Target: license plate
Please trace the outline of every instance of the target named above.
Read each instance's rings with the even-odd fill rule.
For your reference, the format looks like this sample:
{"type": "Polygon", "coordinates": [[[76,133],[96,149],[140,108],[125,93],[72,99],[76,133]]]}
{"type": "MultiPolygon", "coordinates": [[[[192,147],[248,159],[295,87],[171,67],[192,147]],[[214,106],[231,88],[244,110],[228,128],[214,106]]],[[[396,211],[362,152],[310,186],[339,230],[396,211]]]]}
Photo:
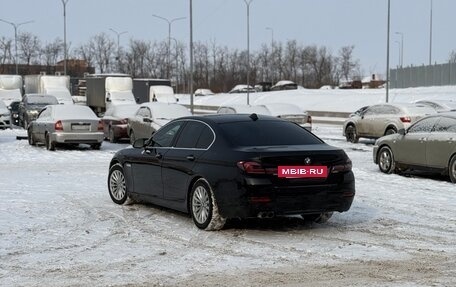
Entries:
{"type": "Polygon", "coordinates": [[[278,166],[278,177],[281,178],[327,178],[328,174],[328,170],[327,166],[278,166]]]}
{"type": "Polygon", "coordinates": [[[79,125],[81,124],[72,124],[71,128],[73,129],[71,130],[88,130],[90,129],[90,125],[85,124],[79,125]]]}

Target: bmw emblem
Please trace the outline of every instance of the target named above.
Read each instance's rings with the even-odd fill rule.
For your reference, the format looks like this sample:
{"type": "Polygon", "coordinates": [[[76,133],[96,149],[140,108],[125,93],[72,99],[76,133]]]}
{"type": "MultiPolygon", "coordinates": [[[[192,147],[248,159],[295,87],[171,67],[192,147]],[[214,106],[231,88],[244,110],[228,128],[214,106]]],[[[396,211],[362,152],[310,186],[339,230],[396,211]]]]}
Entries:
{"type": "Polygon", "coordinates": [[[304,160],[304,162],[306,165],[310,165],[311,163],[311,159],[308,157],[307,156],[304,160]]]}

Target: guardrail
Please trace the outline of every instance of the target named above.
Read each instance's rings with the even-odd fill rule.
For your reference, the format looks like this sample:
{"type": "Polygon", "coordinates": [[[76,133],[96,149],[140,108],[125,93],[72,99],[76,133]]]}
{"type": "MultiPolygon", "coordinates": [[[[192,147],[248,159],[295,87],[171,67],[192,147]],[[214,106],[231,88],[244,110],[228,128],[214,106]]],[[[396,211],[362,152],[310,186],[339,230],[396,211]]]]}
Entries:
{"type": "MultiPolygon", "coordinates": [[[[324,123],[331,124],[342,125],[346,118],[348,118],[351,113],[347,112],[343,112],[321,111],[307,111],[312,117],[313,122],[318,123],[324,123]]],[[[219,107],[217,106],[198,105],[194,105],[194,114],[200,114],[198,115],[207,114],[215,114],[219,107]]],[[[190,105],[183,105],[189,108],[190,108],[190,105]]]]}

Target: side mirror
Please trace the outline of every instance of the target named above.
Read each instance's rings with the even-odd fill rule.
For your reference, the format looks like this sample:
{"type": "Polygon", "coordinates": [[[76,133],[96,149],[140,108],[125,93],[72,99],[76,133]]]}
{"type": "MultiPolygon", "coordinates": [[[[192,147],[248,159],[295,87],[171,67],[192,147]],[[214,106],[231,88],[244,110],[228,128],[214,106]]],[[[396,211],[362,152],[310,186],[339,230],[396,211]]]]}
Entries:
{"type": "Polygon", "coordinates": [[[398,130],[398,134],[402,135],[403,137],[406,133],[405,129],[402,128],[398,130]]]}
{"type": "Polygon", "coordinates": [[[136,148],[142,148],[146,145],[145,144],[146,139],[142,138],[138,138],[140,139],[136,139],[133,144],[133,147],[136,148]]]}

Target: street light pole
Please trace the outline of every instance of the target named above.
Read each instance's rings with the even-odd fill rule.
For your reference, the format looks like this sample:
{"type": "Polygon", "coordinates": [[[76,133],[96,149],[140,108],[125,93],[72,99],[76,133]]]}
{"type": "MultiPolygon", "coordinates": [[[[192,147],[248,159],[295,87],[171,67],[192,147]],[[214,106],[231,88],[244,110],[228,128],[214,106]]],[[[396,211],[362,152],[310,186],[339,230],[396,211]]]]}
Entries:
{"type": "Polygon", "coordinates": [[[17,43],[17,30],[19,26],[30,23],[34,22],[33,20],[20,23],[15,23],[0,19],[0,21],[8,24],[12,25],[14,29],[15,49],[15,62],[16,76],[18,73],[18,64],[17,43]]]}
{"type": "Polygon", "coordinates": [[[190,20],[189,18],[190,26],[190,75],[190,81],[189,85],[190,89],[190,108],[191,114],[194,114],[194,103],[193,84],[193,15],[192,10],[193,12],[192,5],[192,0],[190,0],[190,9],[189,7],[190,13],[190,20]]]}
{"type": "Polygon", "coordinates": [[[431,0],[430,3],[430,30],[429,51],[429,65],[433,64],[432,63],[432,30],[433,12],[433,0],[431,0]]]}
{"type": "Polygon", "coordinates": [[[64,75],[68,74],[67,73],[67,49],[66,32],[66,4],[67,4],[69,0],[61,0],[63,5],[64,26],[64,75]]]}
{"type": "Polygon", "coordinates": [[[119,64],[120,62],[120,37],[123,33],[124,34],[128,33],[128,31],[119,32],[112,28],[109,28],[109,30],[115,33],[117,37],[117,59],[119,64]]]}
{"type": "Polygon", "coordinates": [[[253,0],[244,0],[245,3],[247,8],[247,105],[249,105],[250,83],[250,36],[249,25],[250,9],[250,5],[253,0]]]}
{"type": "Polygon", "coordinates": [[[181,17],[172,19],[170,20],[168,19],[154,14],[152,16],[163,20],[167,22],[168,24],[168,39],[167,64],[167,76],[169,79],[170,75],[170,50],[171,32],[171,26],[174,21],[185,19],[185,17],[181,17]]]}
{"type": "Polygon", "coordinates": [[[403,57],[404,49],[403,51],[404,38],[404,34],[401,32],[395,32],[395,34],[397,34],[401,36],[400,51],[400,66],[402,69],[403,65],[403,57]]]}
{"type": "Polygon", "coordinates": [[[388,0],[388,6],[387,11],[388,9],[387,24],[387,46],[386,73],[386,103],[390,102],[389,101],[389,68],[390,40],[390,0],[388,0]]]}

